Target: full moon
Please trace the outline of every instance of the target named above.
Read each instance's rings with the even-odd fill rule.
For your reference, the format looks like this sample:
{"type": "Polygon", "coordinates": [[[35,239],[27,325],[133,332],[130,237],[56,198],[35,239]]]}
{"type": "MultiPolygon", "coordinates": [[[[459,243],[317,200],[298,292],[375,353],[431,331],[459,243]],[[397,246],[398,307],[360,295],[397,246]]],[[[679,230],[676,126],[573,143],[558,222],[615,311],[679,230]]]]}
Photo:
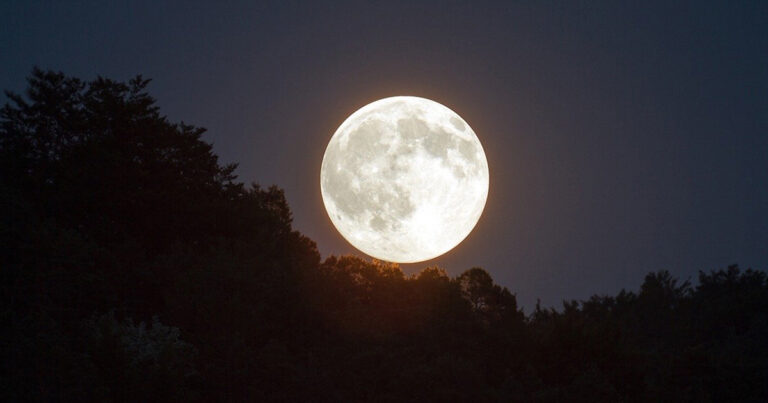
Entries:
{"type": "Polygon", "coordinates": [[[362,107],[346,119],[332,136],[324,155],[321,168],[321,191],[324,204],[333,224],[345,239],[362,252],[379,259],[399,263],[421,262],[440,256],[458,245],[471,231],[479,220],[487,199],[489,184],[489,171],[485,154],[477,136],[467,123],[455,112],[439,103],[423,98],[408,96],[398,96],[379,100],[362,107]]]}

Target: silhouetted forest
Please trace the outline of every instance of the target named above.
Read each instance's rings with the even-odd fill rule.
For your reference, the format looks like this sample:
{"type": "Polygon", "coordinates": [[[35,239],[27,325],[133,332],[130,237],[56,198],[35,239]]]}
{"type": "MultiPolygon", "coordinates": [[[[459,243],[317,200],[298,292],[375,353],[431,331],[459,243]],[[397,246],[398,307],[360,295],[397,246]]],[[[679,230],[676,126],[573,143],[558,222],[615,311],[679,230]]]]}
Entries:
{"type": "Polygon", "coordinates": [[[504,401],[509,402],[768,401],[768,283],[765,272],[732,267],[699,274],[696,284],[678,280],[665,271],[648,274],[638,290],[565,303],[558,310],[538,307],[527,316],[518,308],[514,293],[496,284],[486,270],[474,267],[453,278],[435,266],[408,277],[396,265],[350,256],[320,258],[314,242],[291,228],[291,212],[281,189],[240,184],[234,175],[235,165],[221,165],[209,144],[201,140],[203,129],[167,120],[145,89],[149,81],[138,77],[126,83],[103,78],[85,82],[59,73],[34,69],[24,95],[8,93],[9,101],[0,112],[0,267],[2,272],[0,315],[0,401],[380,401],[504,401]]]}

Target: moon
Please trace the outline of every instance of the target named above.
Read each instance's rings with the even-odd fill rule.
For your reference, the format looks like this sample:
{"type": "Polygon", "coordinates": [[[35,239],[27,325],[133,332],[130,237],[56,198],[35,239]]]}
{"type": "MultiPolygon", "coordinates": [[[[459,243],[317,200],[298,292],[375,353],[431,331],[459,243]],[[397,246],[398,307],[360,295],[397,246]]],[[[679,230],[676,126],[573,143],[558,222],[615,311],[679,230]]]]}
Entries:
{"type": "Polygon", "coordinates": [[[466,121],[446,106],[428,99],[410,96],[396,96],[375,101],[359,109],[346,119],[332,136],[324,155],[320,173],[322,199],[332,223],[347,241],[361,251],[377,259],[400,263],[413,263],[432,259],[449,251],[467,237],[478,221],[486,203],[489,186],[489,168],[484,151],[478,138],[466,121]]]}

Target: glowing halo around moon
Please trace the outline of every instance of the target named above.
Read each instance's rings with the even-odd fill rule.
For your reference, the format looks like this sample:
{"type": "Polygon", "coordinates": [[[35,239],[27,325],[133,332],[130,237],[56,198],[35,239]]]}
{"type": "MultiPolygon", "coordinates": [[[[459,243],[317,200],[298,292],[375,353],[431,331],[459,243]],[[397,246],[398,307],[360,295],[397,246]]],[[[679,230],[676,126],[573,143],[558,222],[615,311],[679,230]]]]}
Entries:
{"type": "Polygon", "coordinates": [[[362,107],[346,119],[336,131],[326,148],[321,169],[321,189],[323,201],[333,224],[345,239],[362,252],[379,259],[399,263],[419,262],[440,256],[458,245],[471,231],[479,220],[487,199],[489,184],[489,172],[485,153],[475,133],[459,115],[439,103],[423,98],[408,96],[398,96],[379,100],[362,107]]]}

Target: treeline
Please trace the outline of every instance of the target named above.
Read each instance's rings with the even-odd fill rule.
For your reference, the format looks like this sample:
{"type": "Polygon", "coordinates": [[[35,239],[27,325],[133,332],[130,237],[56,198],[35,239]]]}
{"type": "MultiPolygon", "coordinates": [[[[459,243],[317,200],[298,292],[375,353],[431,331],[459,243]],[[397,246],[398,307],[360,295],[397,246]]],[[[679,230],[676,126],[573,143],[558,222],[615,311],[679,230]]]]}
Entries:
{"type": "Polygon", "coordinates": [[[464,401],[553,402],[576,401],[768,401],[768,281],[764,272],[731,268],[700,274],[696,285],[678,281],[667,272],[649,273],[638,291],[563,303],[562,310],[536,308],[528,317],[518,308],[514,294],[496,284],[485,270],[474,267],[454,278],[434,266],[408,277],[395,265],[349,256],[321,259],[313,242],[291,228],[291,214],[281,189],[237,183],[233,165],[222,165],[201,137],[203,129],[167,121],[146,91],[148,81],[138,77],[126,83],[100,78],[87,82],[53,72],[33,70],[24,96],[8,93],[9,102],[0,110],[0,333],[0,401],[464,401]]]}

